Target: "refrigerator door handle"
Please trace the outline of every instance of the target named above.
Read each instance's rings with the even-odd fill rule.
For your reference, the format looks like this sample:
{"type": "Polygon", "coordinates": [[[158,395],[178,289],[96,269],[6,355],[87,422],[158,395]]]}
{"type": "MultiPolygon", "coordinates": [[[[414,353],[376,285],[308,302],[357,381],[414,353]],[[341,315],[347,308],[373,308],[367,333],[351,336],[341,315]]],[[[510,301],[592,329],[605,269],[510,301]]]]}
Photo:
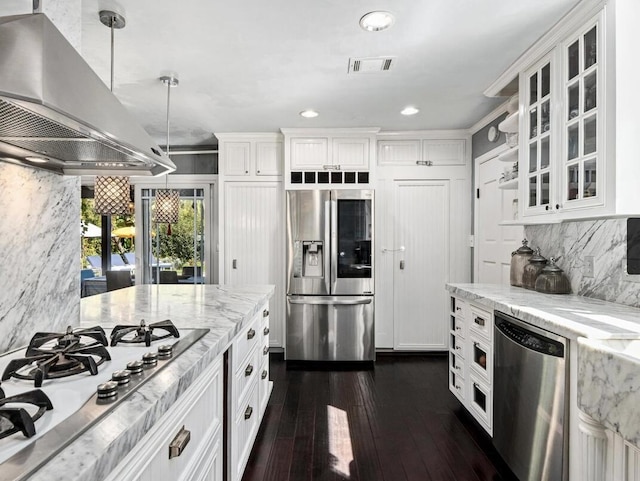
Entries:
{"type": "Polygon", "coordinates": [[[331,288],[329,292],[333,295],[335,293],[337,281],[338,257],[338,223],[337,200],[333,199],[335,193],[331,192],[332,200],[330,201],[331,209],[331,216],[330,214],[331,222],[331,271],[330,275],[331,279],[331,288]]]}
{"type": "Polygon", "coordinates": [[[373,300],[370,298],[357,299],[347,300],[323,299],[314,299],[292,298],[288,298],[288,302],[292,304],[322,305],[361,305],[370,304],[373,300]]]}
{"type": "Polygon", "coordinates": [[[324,204],[324,210],[325,208],[324,217],[325,222],[324,229],[324,242],[325,246],[324,257],[324,282],[327,295],[331,293],[332,268],[333,258],[331,242],[332,238],[331,231],[332,225],[331,216],[332,212],[331,205],[331,200],[326,200],[324,204]]]}

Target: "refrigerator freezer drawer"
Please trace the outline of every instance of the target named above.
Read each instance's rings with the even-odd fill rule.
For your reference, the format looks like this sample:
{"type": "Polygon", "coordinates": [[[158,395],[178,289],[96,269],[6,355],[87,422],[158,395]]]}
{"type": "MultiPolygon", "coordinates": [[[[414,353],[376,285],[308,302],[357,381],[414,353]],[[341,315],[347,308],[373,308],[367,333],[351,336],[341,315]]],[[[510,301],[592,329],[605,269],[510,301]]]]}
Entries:
{"type": "Polygon", "coordinates": [[[326,361],[375,361],[374,328],[374,296],[287,296],[287,336],[285,353],[287,360],[326,361]]]}

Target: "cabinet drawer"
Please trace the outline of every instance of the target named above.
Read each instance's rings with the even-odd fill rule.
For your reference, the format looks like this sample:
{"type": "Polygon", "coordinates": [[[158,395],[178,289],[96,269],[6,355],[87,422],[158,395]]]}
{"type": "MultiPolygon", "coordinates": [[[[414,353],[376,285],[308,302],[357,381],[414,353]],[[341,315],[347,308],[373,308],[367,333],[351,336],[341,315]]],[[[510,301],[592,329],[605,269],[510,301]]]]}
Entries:
{"type": "Polygon", "coordinates": [[[457,317],[464,320],[466,311],[468,306],[466,302],[458,298],[451,296],[451,313],[457,317]]]}
{"type": "Polygon", "coordinates": [[[259,386],[260,412],[261,417],[267,405],[271,389],[269,360],[267,356],[267,358],[263,360],[262,367],[261,365],[258,382],[259,386]]]}
{"type": "Polygon", "coordinates": [[[465,352],[464,338],[458,336],[451,332],[450,337],[450,347],[451,351],[455,353],[458,357],[464,358],[466,357],[465,352]]]}
{"type": "Polygon", "coordinates": [[[240,409],[246,398],[247,392],[251,390],[253,385],[255,385],[260,375],[260,367],[262,364],[262,352],[256,348],[250,354],[245,360],[243,364],[238,367],[234,375],[235,397],[238,409],[240,409]]]}
{"type": "Polygon", "coordinates": [[[232,472],[232,479],[237,481],[241,479],[247,461],[259,426],[259,386],[254,383],[250,392],[243,405],[239,407],[236,418],[233,425],[234,436],[232,436],[233,450],[232,462],[230,468],[232,472]]]}
{"type": "MultiPolygon", "coordinates": [[[[260,326],[257,315],[250,324],[239,334],[234,342],[232,352],[232,361],[234,366],[239,369],[252,349],[261,344],[262,335],[260,326]]],[[[261,312],[258,316],[262,316],[261,312]]]]}
{"type": "Polygon", "coordinates": [[[220,457],[221,448],[219,442],[221,431],[223,384],[221,361],[217,360],[212,366],[205,370],[195,382],[178,400],[163,417],[158,420],[152,428],[109,475],[106,481],[141,481],[163,479],[181,480],[192,479],[193,473],[199,471],[201,458],[213,455],[220,457]],[[190,432],[190,438],[179,455],[169,459],[169,444],[178,439],[176,435],[182,431],[183,427],[190,432]]]}
{"type": "Polygon", "coordinates": [[[483,335],[490,343],[493,337],[493,318],[492,314],[488,312],[471,305],[470,308],[470,312],[471,318],[469,322],[470,330],[474,331],[483,335]]]}
{"type": "Polygon", "coordinates": [[[449,371],[449,388],[452,393],[464,404],[465,398],[465,390],[464,388],[465,384],[465,380],[463,376],[458,372],[450,368],[449,371]]]}
{"type": "Polygon", "coordinates": [[[469,409],[471,413],[476,419],[485,429],[490,434],[492,434],[492,391],[475,373],[471,372],[469,374],[469,409]]]}
{"type": "Polygon", "coordinates": [[[460,317],[454,315],[450,315],[450,330],[456,334],[456,335],[461,337],[465,337],[464,329],[465,325],[464,320],[460,317]]]}
{"type": "Polygon", "coordinates": [[[471,368],[484,380],[490,385],[492,381],[493,363],[493,355],[492,350],[486,341],[480,338],[476,335],[472,335],[470,341],[470,356],[469,354],[471,368]]]}

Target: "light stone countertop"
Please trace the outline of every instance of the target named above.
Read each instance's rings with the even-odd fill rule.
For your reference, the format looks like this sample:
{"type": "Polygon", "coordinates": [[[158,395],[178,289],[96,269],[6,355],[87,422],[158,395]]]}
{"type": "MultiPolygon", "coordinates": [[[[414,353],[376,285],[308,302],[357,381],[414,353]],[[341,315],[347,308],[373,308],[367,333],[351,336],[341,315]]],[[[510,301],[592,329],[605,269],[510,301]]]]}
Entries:
{"type": "Polygon", "coordinates": [[[626,440],[640,447],[640,340],[596,340],[580,338],[578,342],[578,404],[581,410],[609,429],[619,434],[626,440]]]}
{"type": "Polygon", "coordinates": [[[224,351],[231,341],[246,325],[274,293],[274,286],[260,285],[249,286],[185,285],[142,285],[85,298],[81,302],[81,326],[90,326],[98,324],[106,328],[118,324],[138,324],[142,318],[148,323],[169,319],[179,328],[207,328],[211,331],[165,367],[99,422],[73,441],[60,453],[28,479],[32,481],[96,481],[104,479],[118,463],[152,427],[207,367],[224,351]]]}
{"type": "Polygon", "coordinates": [[[640,309],[624,305],[576,295],[562,295],[544,294],[522,288],[492,284],[447,284],[447,288],[453,295],[476,303],[489,309],[503,312],[514,317],[572,340],[582,337],[594,339],[640,339],[640,309]]]}
{"type": "Polygon", "coordinates": [[[529,323],[566,337],[577,342],[577,396],[579,409],[607,428],[617,433],[636,446],[640,446],[640,309],[628,306],[575,295],[557,295],[543,294],[516,287],[485,284],[451,284],[446,287],[452,294],[490,309],[504,312],[529,323]]]}

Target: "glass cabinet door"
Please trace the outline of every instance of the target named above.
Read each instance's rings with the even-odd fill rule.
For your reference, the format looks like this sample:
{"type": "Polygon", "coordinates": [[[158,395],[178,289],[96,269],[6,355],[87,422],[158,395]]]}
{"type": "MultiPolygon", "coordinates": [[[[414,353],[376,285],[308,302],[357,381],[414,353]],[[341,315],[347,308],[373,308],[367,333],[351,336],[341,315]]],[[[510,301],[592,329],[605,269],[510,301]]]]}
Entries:
{"type": "Polygon", "coordinates": [[[600,129],[599,122],[600,96],[599,75],[599,34],[597,24],[587,29],[567,45],[564,52],[565,71],[564,86],[565,105],[564,120],[565,141],[562,155],[563,163],[563,207],[568,208],[579,203],[584,204],[583,200],[591,203],[600,193],[602,187],[599,169],[599,152],[601,148],[598,133],[600,129]]]}
{"type": "Polygon", "coordinates": [[[536,213],[550,210],[552,174],[551,170],[552,134],[552,63],[548,59],[529,72],[526,79],[524,130],[521,134],[524,138],[524,151],[521,157],[525,162],[519,169],[525,169],[524,176],[526,184],[525,212],[536,213]]]}

